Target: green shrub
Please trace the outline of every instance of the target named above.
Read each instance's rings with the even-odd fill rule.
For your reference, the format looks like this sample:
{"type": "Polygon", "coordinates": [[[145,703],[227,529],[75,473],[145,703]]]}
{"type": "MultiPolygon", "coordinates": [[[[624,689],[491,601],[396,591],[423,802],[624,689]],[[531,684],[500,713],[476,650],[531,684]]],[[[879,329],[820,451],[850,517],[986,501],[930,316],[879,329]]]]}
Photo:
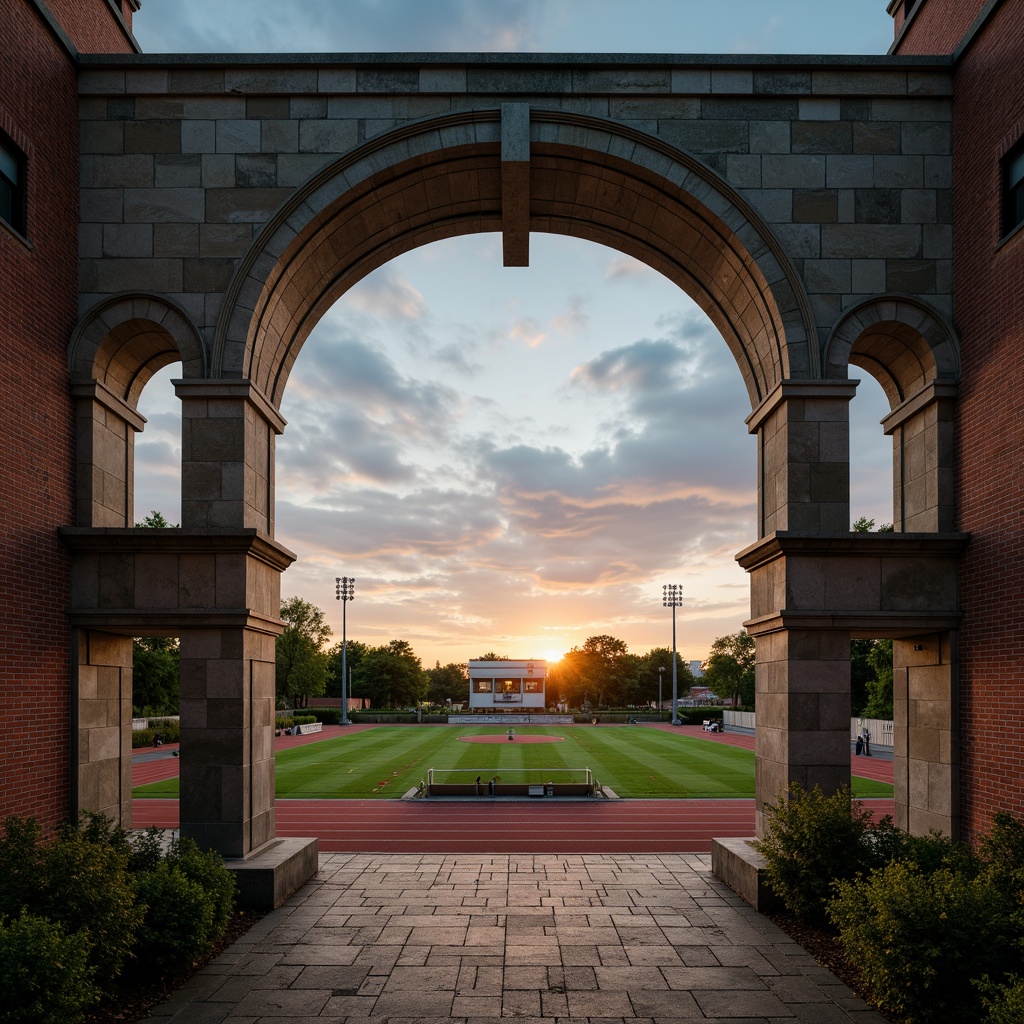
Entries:
{"type": "Polygon", "coordinates": [[[212,945],[214,902],[199,883],[189,878],[177,868],[163,861],[155,869],[141,873],[134,878],[133,887],[138,902],[145,907],[145,916],[138,930],[136,952],[141,970],[147,973],[161,974],[178,971],[189,966],[212,945]]]}
{"type": "Polygon", "coordinates": [[[851,804],[848,787],[826,797],[817,785],[810,793],[794,782],[787,795],[781,795],[778,804],[765,804],[767,818],[763,838],[752,844],[766,859],[766,876],[771,887],[789,910],[810,920],[824,920],[826,904],[831,895],[834,880],[851,878],[864,867],[866,852],[865,837],[872,815],[858,803],[851,804]]]}
{"type": "Polygon", "coordinates": [[[178,720],[172,719],[150,719],[151,724],[146,728],[132,731],[132,746],[136,749],[153,745],[158,733],[161,737],[164,743],[171,743],[180,741],[180,724],[178,720]]]}
{"type": "Polygon", "coordinates": [[[1020,1024],[1024,1019],[1024,979],[1014,975],[1009,978],[1004,986],[997,986],[987,983],[981,986],[983,993],[983,1002],[988,1011],[988,1016],[984,1018],[987,1024],[1020,1024]]]}
{"type": "Polygon", "coordinates": [[[0,1023],[10,1024],[73,1024],[81,1019],[83,1010],[97,1001],[100,992],[93,983],[94,968],[89,965],[91,944],[88,932],[82,931],[68,934],[60,924],[26,913],[9,920],[0,916],[0,991],[3,995],[0,1005],[0,1023]]]}
{"type": "Polygon", "coordinates": [[[63,924],[71,931],[87,929],[94,940],[90,961],[97,969],[97,977],[102,985],[115,982],[131,952],[135,931],[142,919],[143,911],[135,903],[128,874],[129,853],[126,849],[96,841],[76,826],[69,825],[62,828],[54,841],[42,847],[41,868],[36,889],[28,910],[63,924]]]}
{"type": "Polygon", "coordinates": [[[42,852],[40,843],[41,835],[37,822],[33,819],[21,819],[13,816],[5,819],[0,840],[0,879],[4,880],[0,888],[0,915],[16,918],[30,906],[36,891],[41,870],[42,852]]]}
{"type": "Polygon", "coordinates": [[[979,854],[993,881],[1015,895],[1020,903],[1024,903],[1024,823],[1006,812],[999,812],[994,815],[992,828],[980,844],[979,854]]]}
{"type": "Polygon", "coordinates": [[[295,720],[290,717],[282,717],[278,716],[275,721],[275,729],[281,730],[290,728],[295,724],[295,720]]]}
{"type": "Polygon", "coordinates": [[[985,876],[971,876],[944,866],[927,875],[912,861],[897,861],[872,872],[867,879],[837,882],[836,895],[828,907],[828,918],[837,926],[846,956],[861,972],[865,988],[883,1012],[891,1013],[911,1024],[981,1019],[982,996],[974,981],[987,971],[999,977],[1013,964],[1015,954],[1011,900],[985,876]]]}
{"type": "Polygon", "coordinates": [[[191,838],[181,837],[173,841],[166,856],[166,863],[179,871],[186,877],[202,886],[213,903],[211,943],[220,938],[229,922],[234,908],[237,892],[235,876],[225,865],[222,856],[214,851],[201,850],[191,838]]]}
{"type": "Polygon", "coordinates": [[[294,725],[310,724],[318,721],[316,715],[309,714],[305,715],[295,715],[292,720],[294,725]]]}
{"type": "Polygon", "coordinates": [[[319,721],[325,724],[338,724],[341,719],[341,708],[319,707],[313,707],[308,709],[309,714],[319,721]]]}

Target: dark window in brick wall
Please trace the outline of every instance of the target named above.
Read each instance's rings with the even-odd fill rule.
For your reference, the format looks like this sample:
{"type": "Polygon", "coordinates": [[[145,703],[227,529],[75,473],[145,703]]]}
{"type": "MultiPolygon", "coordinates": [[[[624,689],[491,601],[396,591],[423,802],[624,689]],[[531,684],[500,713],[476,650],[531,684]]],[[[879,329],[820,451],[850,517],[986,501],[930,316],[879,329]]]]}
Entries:
{"type": "Polygon", "coordinates": [[[1003,235],[1008,234],[1024,222],[1024,138],[1003,158],[1003,235]]]}
{"type": "Polygon", "coordinates": [[[26,169],[25,156],[6,135],[0,132],[0,218],[22,235],[26,235],[26,191],[25,187],[26,169]]]}

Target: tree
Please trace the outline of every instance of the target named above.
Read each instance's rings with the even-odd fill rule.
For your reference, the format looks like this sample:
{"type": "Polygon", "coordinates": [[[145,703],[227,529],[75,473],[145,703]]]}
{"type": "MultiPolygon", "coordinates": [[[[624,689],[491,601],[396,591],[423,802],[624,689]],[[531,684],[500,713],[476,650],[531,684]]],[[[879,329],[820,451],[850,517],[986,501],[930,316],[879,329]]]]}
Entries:
{"type": "Polygon", "coordinates": [[[587,704],[598,706],[610,706],[622,703],[633,689],[636,666],[625,642],[607,635],[589,637],[582,647],[573,647],[563,658],[554,671],[549,696],[555,695],[572,706],[581,707],[587,704]]]}
{"type": "Polygon", "coordinates": [[[358,669],[353,671],[353,687],[356,696],[364,696],[369,698],[373,707],[393,708],[414,706],[425,698],[428,686],[427,676],[408,642],[403,640],[393,640],[386,645],[368,649],[359,662],[358,669]]]}
{"type": "Polygon", "coordinates": [[[860,715],[868,700],[868,685],[875,677],[875,671],[870,663],[869,657],[874,647],[876,641],[865,639],[853,639],[851,643],[851,715],[860,715]]]}
{"type": "Polygon", "coordinates": [[[882,639],[875,642],[867,659],[876,676],[867,684],[868,701],[862,713],[863,717],[890,720],[893,716],[893,643],[891,639],[882,639]]]}
{"type": "Polygon", "coordinates": [[[133,712],[139,716],[175,715],[179,713],[179,644],[176,638],[151,637],[133,639],[132,692],[133,712]]]}
{"type": "MultiPolygon", "coordinates": [[[[327,653],[327,679],[325,691],[325,695],[332,698],[342,698],[342,643],[338,641],[327,653]]],[[[357,640],[347,639],[346,664],[350,679],[354,677],[355,670],[365,653],[370,649],[368,645],[357,640]]],[[[348,697],[354,696],[347,687],[348,697]]]]}
{"type": "MultiPolygon", "coordinates": [[[[663,701],[670,702],[672,694],[672,651],[668,648],[653,648],[638,660],[634,680],[634,703],[643,704],[657,704],[659,693],[659,681],[663,701]],[[659,674],[659,668],[665,671],[659,674]]],[[[688,665],[676,651],[677,694],[681,697],[687,696],[695,681],[688,665]]]]}
{"type": "Polygon", "coordinates": [[[734,707],[741,706],[753,707],[755,700],[755,639],[743,630],[737,633],[717,638],[712,645],[708,658],[704,664],[705,681],[710,688],[723,698],[731,698],[734,707]]]}
{"type": "Polygon", "coordinates": [[[506,661],[510,660],[506,655],[499,655],[493,652],[489,652],[482,655],[476,660],[487,661],[506,661]]]}
{"type": "Polygon", "coordinates": [[[136,528],[145,528],[149,529],[166,528],[179,528],[178,524],[170,524],[160,512],[156,510],[152,510],[143,520],[135,524],[136,528]]]}
{"type": "Polygon", "coordinates": [[[325,620],[324,611],[296,596],[283,602],[281,608],[281,617],[286,623],[286,629],[276,640],[276,691],[278,700],[299,707],[308,705],[309,697],[323,695],[326,686],[328,657],[322,648],[333,632],[325,620]]]}
{"type": "Polygon", "coordinates": [[[427,695],[429,702],[440,705],[448,701],[462,703],[467,701],[469,692],[468,669],[467,664],[451,663],[442,666],[438,660],[433,669],[427,669],[428,685],[427,695]]]}
{"type": "MultiPolygon", "coordinates": [[[[172,715],[179,713],[179,645],[177,639],[162,637],[133,638],[132,695],[133,712],[141,716],[172,715]]],[[[149,515],[134,525],[137,529],[165,529],[178,527],[169,523],[159,511],[153,509],[149,515]]]]}

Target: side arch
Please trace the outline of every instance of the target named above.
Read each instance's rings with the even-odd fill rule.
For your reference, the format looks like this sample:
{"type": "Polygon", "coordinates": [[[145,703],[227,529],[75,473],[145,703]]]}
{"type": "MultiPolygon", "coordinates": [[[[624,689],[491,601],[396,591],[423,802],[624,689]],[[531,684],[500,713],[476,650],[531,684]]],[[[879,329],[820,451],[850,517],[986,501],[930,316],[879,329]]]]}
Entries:
{"type": "Polygon", "coordinates": [[[826,377],[845,380],[849,363],[862,368],[880,382],[893,410],[934,381],[956,382],[960,375],[960,350],[955,329],[945,316],[920,299],[902,295],[885,295],[865,301],[845,311],[832,329],[826,343],[824,360],[826,377]]]}
{"type": "MultiPolygon", "coordinates": [[[[724,336],[744,377],[752,407],[761,403],[783,380],[820,378],[816,333],[803,285],[780,244],[750,205],[709,168],[661,141],[614,122],[556,111],[530,110],[529,230],[574,235],[629,253],[677,283],[699,303],[724,336]]],[[[241,263],[221,309],[212,352],[211,377],[247,379],[278,407],[291,368],[308,333],[327,309],[354,283],[392,258],[427,242],[468,233],[502,230],[501,110],[470,112],[412,124],[365,145],[317,174],[274,214],[241,263]]]]}
{"type": "Polygon", "coordinates": [[[77,434],[76,471],[76,525],[92,527],[129,527],[134,525],[134,435],[144,428],[145,419],[138,413],[138,401],[147,382],[162,368],[180,360],[186,376],[204,376],[208,366],[200,336],[183,309],[163,297],[139,294],[118,294],[96,305],[80,320],[69,343],[68,362],[76,408],[77,434]]]}
{"type": "Polygon", "coordinates": [[[206,352],[198,332],[188,316],[177,304],[162,296],[131,293],[122,293],[97,304],[82,317],[71,338],[68,356],[69,370],[74,381],[93,380],[134,409],[145,385],[154,374],[164,367],[181,360],[185,377],[205,377],[207,373],[206,352]]]}
{"type": "Polygon", "coordinates": [[[921,300],[892,294],[864,302],[847,311],[834,326],[825,347],[825,371],[839,379],[846,378],[849,364],[862,368],[878,380],[888,397],[891,412],[882,420],[883,430],[893,438],[893,521],[896,532],[950,532],[955,530],[955,481],[954,477],[955,405],[960,369],[960,350],[955,329],[946,317],[921,300]]]}

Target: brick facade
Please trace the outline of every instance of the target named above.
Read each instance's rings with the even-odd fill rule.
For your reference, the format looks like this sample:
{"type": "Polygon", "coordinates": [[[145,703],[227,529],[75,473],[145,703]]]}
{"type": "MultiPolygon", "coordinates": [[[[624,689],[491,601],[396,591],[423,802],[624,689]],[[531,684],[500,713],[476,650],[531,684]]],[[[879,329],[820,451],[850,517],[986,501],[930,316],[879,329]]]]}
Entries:
{"type": "MultiPolygon", "coordinates": [[[[954,164],[954,306],[963,362],[959,407],[957,459],[959,528],[972,534],[962,566],[961,597],[965,615],[960,635],[962,743],[962,808],[966,830],[984,831],[997,809],[1024,813],[1024,706],[1020,698],[1024,674],[1024,601],[1022,479],[1024,444],[1024,230],[1002,241],[1000,158],[1024,136],[1024,73],[1020,67],[1024,43],[1024,9],[1006,1],[997,7],[961,54],[955,71],[954,164]]],[[[985,4],[980,0],[927,0],[899,44],[899,52],[932,52],[936,45],[951,49],[961,43],[954,30],[972,23],[985,4]]]]}
{"type": "MultiPolygon", "coordinates": [[[[3,724],[0,730],[0,815],[29,812],[48,825],[67,817],[69,793],[69,638],[66,611],[69,600],[68,557],[57,539],[57,527],[74,521],[74,421],[67,366],[67,342],[77,318],[77,94],[75,57],[35,3],[19,0],[5,6],[3,56],[0,62],[0,127],[29,158],[27,239],[0,225],[0,335],[2,339],[0,433],[6,445],[0,482],[0,517],[3,555],[0,581],[0,694],[3,724]]],[[[131,43],[104,0],[64,0],[49,10],[64,26],[66,36],[84,47],[130,52],[131,43]]]]}

